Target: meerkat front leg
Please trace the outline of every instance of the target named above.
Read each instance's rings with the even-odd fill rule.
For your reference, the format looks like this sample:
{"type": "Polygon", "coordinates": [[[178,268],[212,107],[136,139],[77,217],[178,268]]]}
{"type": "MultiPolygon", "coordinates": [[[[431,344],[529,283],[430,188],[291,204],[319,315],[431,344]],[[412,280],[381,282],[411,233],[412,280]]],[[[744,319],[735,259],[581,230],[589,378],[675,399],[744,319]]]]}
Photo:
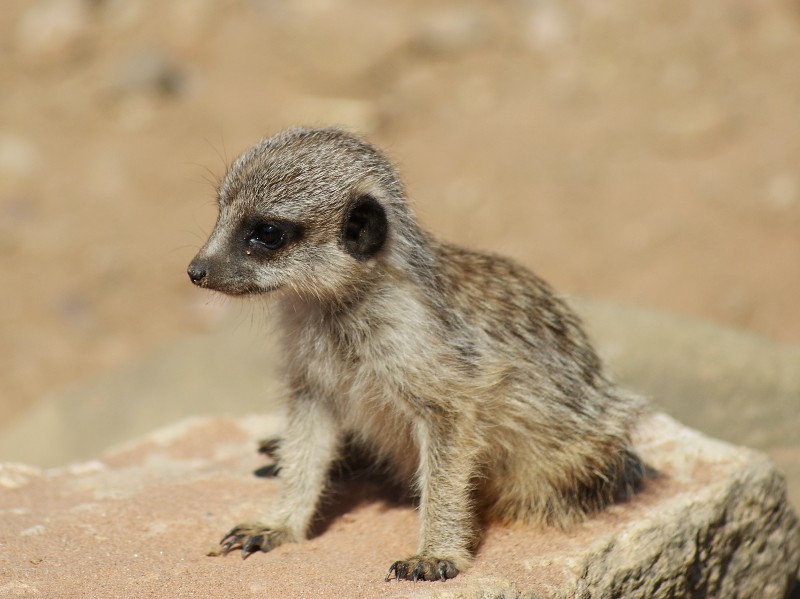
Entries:
{"type": "Polygon", "coordinates": [[[391,565],[386,577],[387,582],[393,575],[396,579],[418,580],[444,580],[455,577],[461,569],[466,568],[471,560],[471,548],[475,542],[476,528],[474,511],[471,497],[475,463],[472,448],[473,444],[463,431],[454,430],[453,424],[442,417],[432,422],[419,420],[416,424],[414,430],[420,453],[418,480],[420,495],[420,541],[418,553],[403,560],[398,560],[391,565]]]}
{"type": "Polygon", "coordinates": [[[257,551],[268,551],[286,542],[295,542],[306,538],[310,524],[327,481],[331,465],[336,457],[340,443],[339,427],[326,404],[307,397],[297,397],[291,402],[286,432],[277,451],[280,462],[281,493],[269,516],[262,521],[239,524],[229,531],[221,541],[223,555],[235,549],[241,549],[243,558],[257,551]]]}

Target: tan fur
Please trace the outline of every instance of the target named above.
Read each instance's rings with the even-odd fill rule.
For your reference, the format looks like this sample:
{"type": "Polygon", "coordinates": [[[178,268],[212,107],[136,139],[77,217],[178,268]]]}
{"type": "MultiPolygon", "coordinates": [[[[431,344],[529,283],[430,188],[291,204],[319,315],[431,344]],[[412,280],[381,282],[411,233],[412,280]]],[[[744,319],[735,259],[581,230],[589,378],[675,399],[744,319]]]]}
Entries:
{"type": "MultiPolygon", "coordinates": [[[[283,489],[280,502],[257,523],[238,526],[224,539],[225,549],[242,548],[243,554],[304,538],[346,436],[389,465],[399,481],[413,485],[419,497],[421,524],[419,554],[394,563],[389,573],[399,578],[447,579],[469,565],[481,518],[563,526],[632,492],[642,477],[643,467],[630,448],[629,431],[642,403],[609,383],[577,317],[540,278],[510,260],[462,249],[433,239],[416,224],[397,173],[379,151],[361,139],[335,129],[293,129],[266,140],[240,156],[219,186],[220,217],[210,239],[189,267],[195,284],[235,295],[272,292],[278,299],[290,387],[289,424],[279,451],[283,489]],[[268,223],[292,223],[288,242],[268,252],[253,237],[252,228],[268,223]],[[359,229],[363,221],[349,211],[366,197],[383,208],[386,228],[359,229]],[[348,250],[343,231],[354,231],[351,242],[369,248],[363,255],[348,250]],[[377,244],[369,247],[370,230],[377,244]]],[[[380,213],[364,211],[372,226],[381,219],[380,213]]]]}

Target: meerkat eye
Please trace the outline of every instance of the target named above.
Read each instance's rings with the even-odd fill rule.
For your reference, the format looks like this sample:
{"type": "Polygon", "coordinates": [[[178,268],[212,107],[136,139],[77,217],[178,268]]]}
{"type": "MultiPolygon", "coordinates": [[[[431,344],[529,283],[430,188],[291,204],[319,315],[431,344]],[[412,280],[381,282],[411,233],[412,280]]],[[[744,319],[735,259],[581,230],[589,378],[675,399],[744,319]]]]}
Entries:
{"type": "Polygon", "coordinates": [[[270,250],[275,250],[283,246],[286,240],[286,234],[283,228],[275,223],[266,222],[257,226],[250,232],[247,238],[248,242],[262,246],[270,250]]]}

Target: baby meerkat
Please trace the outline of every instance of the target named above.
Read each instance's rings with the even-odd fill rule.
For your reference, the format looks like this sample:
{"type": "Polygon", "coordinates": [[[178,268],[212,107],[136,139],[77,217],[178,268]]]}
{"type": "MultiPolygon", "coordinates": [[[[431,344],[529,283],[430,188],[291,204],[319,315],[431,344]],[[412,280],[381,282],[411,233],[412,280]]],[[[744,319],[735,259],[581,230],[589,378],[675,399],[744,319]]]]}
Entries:
{"type": "Polygon", "coordinates": [[[334,462],[341,458],[345,439],[365,450],[419,497],[420,537],[418,553],[392,563],[386,579],[435,580],[451,578],[470,564],[482,520],[565,525],[632,493],[643,478],[644,467],[631,448],[629,434],[642,404],[610,383],[575,314],[541,279],[513,261],[438,242],[420,228],[410,210],[402,182],[390,162],[372,144],[338,129],[296,129],[262,141],[235,161],[218,187],[219,217],[210,238],[188,267],[193,284],[232,295],[272,294],[278,302],[290,391],[287,428],[277,450],[282,488],[278,501],[255,522],[237,525],[222,539],[222,552],[240,548],[243,556],[306,538],[334,462]]]}

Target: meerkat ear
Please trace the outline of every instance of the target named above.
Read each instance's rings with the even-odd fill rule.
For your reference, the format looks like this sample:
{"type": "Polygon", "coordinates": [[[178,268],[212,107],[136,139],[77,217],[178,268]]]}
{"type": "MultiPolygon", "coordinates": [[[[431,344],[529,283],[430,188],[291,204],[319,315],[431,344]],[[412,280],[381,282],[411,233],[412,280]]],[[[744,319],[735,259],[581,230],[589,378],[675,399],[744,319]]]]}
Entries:
{"type": "Polygon", "coordinates": [[[342,239],[345,250],[357,260],[367,260],[376,254],[383,246],[387,236],[388,224],[384,208],[376,199],[369,195],[364,195],[356,198],[345,218],[342,229],[342,239]]]}

